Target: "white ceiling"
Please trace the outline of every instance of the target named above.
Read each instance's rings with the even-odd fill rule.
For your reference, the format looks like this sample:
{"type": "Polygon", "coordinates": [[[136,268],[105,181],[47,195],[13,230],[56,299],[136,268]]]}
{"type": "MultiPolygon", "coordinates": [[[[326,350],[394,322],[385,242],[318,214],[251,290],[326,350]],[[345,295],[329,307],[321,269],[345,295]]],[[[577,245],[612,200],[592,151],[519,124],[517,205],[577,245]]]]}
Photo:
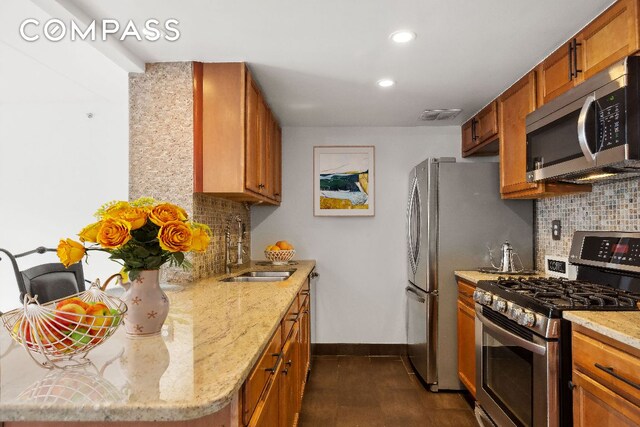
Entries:
{"type": "Polygon", "coordinates": [[[43,23],[51,17],[31,2],[23,0],[1,0],[0,5],[0,104],[57,103],[92,102],[127,102],[127,73],[107,59],[95,49],[86,43],[75,43],[65,40],[54,43],[42,39],[32,43],[27,42],[20,38],[18,29],[21,22],[27,18],[34,18],[43,23]]]}
{"type": "MultiPolygon", "coordinates": [[[[175,18],[180,21],[181,38],[178,42],[125,40],[125,46],[145,62],[198,60],[207,62],[248,61],[274,111],[285,126],[412,126],[425,124],[416,119],[425,108],[462,108],[463,112],[453,124],[459,124],[505,89],[610,4],[613,0],[484,0],[480,1],[460,0],[324,0],[180,0],[56,0],[62,4],[75,6],[95,18],[115,18],[123,22],[132,19],[140,26],[149,18],[165,19],[175,18]],[[392,43],[387,36],[396,29],[411,29],[419,35],[413,43],[401,46],[392,43]],[[393,78],[398,84],[390,89],[378,88],[374,82],[383,77],[393,78]]],[[[16,24],[10,23],[10,28],[15,32],[16,24]]]]}

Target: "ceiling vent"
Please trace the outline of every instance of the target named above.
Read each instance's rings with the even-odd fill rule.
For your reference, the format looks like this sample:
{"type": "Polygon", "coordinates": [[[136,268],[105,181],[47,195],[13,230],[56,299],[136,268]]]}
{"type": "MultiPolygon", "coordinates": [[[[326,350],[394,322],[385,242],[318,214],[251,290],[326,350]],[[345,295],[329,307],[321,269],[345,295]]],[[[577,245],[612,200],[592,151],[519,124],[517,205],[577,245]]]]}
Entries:
{"type": "Polygon", "coordinates": [[[433,109],[429,110],[424,110],[420,115],[420,120],[425,121],[437,121],[450,120],[456,117],[462,110],[460,109],[433,109]]]}

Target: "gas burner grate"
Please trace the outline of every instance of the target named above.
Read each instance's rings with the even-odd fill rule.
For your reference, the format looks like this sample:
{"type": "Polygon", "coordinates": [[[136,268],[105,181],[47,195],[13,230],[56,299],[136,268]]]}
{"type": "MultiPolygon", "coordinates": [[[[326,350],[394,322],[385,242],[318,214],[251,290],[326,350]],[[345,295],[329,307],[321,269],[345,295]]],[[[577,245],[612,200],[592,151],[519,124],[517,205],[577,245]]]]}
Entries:
{"type": "Polygon", "coordinates": [[[640,308],[640,294],[633,293],[608,286],[584,281],[558,278],[529,277],[513,278],[500,278],[492,284],[508,293],[513,293],[537,301],[550,308],[613,308],[617,307],[634,308],[640,308]]]}

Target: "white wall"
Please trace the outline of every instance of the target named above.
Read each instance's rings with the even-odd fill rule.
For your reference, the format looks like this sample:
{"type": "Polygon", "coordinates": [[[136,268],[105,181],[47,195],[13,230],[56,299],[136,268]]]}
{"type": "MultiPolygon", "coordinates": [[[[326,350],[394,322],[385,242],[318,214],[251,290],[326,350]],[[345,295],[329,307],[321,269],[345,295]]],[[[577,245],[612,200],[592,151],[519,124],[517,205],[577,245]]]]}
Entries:
{"type": "Polygon", "coordinates": [[[409,173],[411,168],[427,157],[460,156],[460,127],[362,128],[333,128],[284,128],[283,133],[283,202],[279,208],[256,206],[252,208],[252,259],[264,259],[263,250],[266,245],[282,239],[288,240],[295,245],[298,259],[316,259],[320,276],[316,287],[314,342],[325,343],[405,343],[405,287],[407,281],[405,223],[409,173]],[[313,217],[313,149],[315,145],[375,145],[376,200],[375,217],[313,217]]]}
{"type": "MultiPolygon", "coordinates": [[[[104,101],[85,103],[46,103],[0,104],[0,194],[2,198],[0,213],[0,246],[14,253],[29,250],[41,245],[55,248],[60,237],[73,237],[85,225],[93,221],[93,212],[102,204],[115,198],[128,199],[128,107],[126,103],[113,103],[104,101]],[[85,115],[92,111],[94,116],[91,120],[85,115]]],[[[9,262],[0,253],[0,310],[17,307],[19,294],[9,262]]],[[[85,266],[85,278],[92,280],[118,271],[118,265],[105,259],[104,254],[95,254],[85,266]]],[[[57,260],[55,254],[30,256],[20,267],[57,260]]],[[[123,74],[122,90],[127,91],[126,74],[123,74]]]]}

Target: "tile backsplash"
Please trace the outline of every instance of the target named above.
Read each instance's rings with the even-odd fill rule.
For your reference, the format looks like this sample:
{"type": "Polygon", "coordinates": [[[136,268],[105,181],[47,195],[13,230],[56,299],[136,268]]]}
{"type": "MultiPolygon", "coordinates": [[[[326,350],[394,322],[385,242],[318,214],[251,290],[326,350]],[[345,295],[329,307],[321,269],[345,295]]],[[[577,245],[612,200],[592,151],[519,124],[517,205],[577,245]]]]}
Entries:
{"type": "MultiPolygon", "coordinates": [[[[205,253],[188,254],[188,259],[193,263],[193,270],[162,267],[162,280],[176,282],[186,282],[223,272],[225,268],[224,252],[225,228],[229,222],[233,244],[237,241],[238,227],[234,218],[239,215],[245,225],[247,234],[243,245],[248,255],[250,246],[250,214],[243,204],[215,197],[209,194],[193,194],[193,68],[190,62],[147,64],[144,74],[130,74],[129,81],[129,195],[130,199],[146,196],[181,205],[195,221],[207,224],[212,230],[212,241],[205,253]]],[[[235,261],[235,249],[231,259],[235,261]]]]}
{"type": "Polygon", "coordinates": [[[599,184],[594,184],[592,192],[543,199],[536,201],[536,219],[535,230],[536,252],[536,266],[540,269],[544,269],[544,255],[556,255],[567,256],[569,252],[573,233],[582,230],[593,230],[640,231],[640,204],[638,198],[638,191],[640,187],[640,179],[630,179],[599,184]],[[560,240],[552,240],[551,225],[551,220],[561,220],[562,234],[560,240]]]}

